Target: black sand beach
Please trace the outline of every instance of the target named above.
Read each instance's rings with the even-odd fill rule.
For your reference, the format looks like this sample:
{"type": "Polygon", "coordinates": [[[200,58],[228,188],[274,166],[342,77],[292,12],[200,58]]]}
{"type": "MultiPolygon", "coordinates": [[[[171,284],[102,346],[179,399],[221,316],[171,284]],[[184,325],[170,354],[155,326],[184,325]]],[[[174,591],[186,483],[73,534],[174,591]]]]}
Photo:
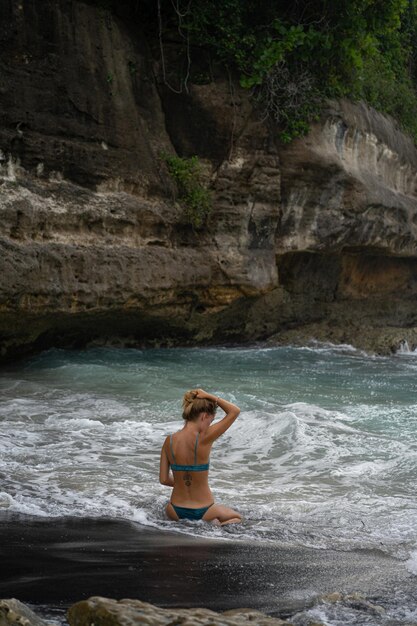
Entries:
{"type": "Polygon", "coordinates": [[[0,598],[14,597],[33,605],[64,609],[75,602],[93,595],[121,598],[136,598],[162,606],[203,607],[219,610],[241,607],[252,607],[271,614],[287,616],[309,604],[318,595],[336,591],[347,593],[358,592],[380,602],[386,595],[410,586],[411,575],[407,573],[404,563],[378,552],[363,551],[343,552],[295,547],[279,547],[269,544],[199,539],[176,533],[166,533],[121,520],[68,518],[46,519],[3,514],[0,520],[1,542],[0,598]]]}

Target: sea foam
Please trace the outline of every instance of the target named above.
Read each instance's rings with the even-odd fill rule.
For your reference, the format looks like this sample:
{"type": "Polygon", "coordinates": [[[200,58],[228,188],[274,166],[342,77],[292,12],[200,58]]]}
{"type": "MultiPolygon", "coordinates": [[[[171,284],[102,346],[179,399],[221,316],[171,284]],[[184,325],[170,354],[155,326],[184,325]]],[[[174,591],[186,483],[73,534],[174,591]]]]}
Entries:
{"type": "MultiPolygon", "coordinates": [[[[51,351],[0,374],[0,470],[2,478],[0,508],[43,516],[102,516],[119,517],[144,524],[173,529],[163,512],[171,491],[158,483],[159,452],[166,435],[182,428],[181,395],[188,387],[202,387],[238,403],[243,411],[231,429],[212,446],[210,481],[216,501],[235,507],[244,515],[244,524],[232,530],[233,539],[246,539],[322,547],[382,549],[414,563],[410,551],[414,545],[417,519],[414,486],[417,476],[417,398],[413,360],[395,358],[371,359],[350,349],[312,348],[153,350],[146,351],[99,349],[82,352],[51,351]]],[[[180,531],[203,536],[218,536],[210,526],[190,523],[174,526],[180,531]]]]}

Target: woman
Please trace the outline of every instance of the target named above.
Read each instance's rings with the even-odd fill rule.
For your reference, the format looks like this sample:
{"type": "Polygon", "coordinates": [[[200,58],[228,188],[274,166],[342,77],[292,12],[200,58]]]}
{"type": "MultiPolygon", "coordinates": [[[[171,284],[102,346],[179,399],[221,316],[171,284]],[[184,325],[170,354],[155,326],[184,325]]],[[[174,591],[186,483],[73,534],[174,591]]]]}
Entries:
{"type": "Polygon", "coordinates": [[[220,525],[241,522],[241,515],[230,508],[214,503],[213,496],[208,484],[209,457],[213,442],[231,426],[240,413],[240,409],[235,405],[197,388],[186,393],[183,400],[183,416],[185,423],[183,429],[166,438],[161,451],[160,470],[160,484],[173,487],[170,503],[166,507],[167,516],[172,520],[187,519],[202,520],[220,525]],[[218,405],[226,414],[219,422],[212,424],[218,405]]]}

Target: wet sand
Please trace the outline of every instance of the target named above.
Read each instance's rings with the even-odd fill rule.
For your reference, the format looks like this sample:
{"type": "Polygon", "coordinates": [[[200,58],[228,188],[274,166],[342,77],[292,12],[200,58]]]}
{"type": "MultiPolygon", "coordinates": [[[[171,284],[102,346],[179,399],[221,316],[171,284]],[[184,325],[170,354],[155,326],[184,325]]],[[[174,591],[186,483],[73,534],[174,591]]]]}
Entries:
{"type": "Polygon", "coordinates": [[[249,543],[193,538],[183,534],[162,532],[121,520],[69,518],[47,519],[4,514],[0,517],[1,555],[0,598],[14,597],[31,604],[64,609],[75,602],[93,595],[117,598],[136,598],[162,606],[205,607],[218,611],[241,607],[251,607],[275,615],[288,616],[308,605],[319,595],[335,591],[348,593],[359,592],[375,599],[410,586],[412,577],[405,569],[404,563],[378,552],[365,551],[345,552],[294,547],[278,547],[272,544],[249,543]]]}

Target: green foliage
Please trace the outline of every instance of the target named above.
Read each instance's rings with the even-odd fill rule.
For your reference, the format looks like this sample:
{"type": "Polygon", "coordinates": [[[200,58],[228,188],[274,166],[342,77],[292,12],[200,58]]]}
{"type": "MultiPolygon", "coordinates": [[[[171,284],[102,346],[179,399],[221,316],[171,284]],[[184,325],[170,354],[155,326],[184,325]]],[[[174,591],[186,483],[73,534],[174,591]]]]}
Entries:
{"type": "Polygon", "coordinates": [[[415,88],[410,77],[405,74],[396,75],[391,67],[386,65],[380,54],[368,60],[364,65],[362,75],[363,84],[360,96],[378,110],[383,111],[391,115],[398,120],[406,131],[408,131],[417,143],[417,105],[415,88]]]}
{"type": "Polygon", "coordinates": [[[417,128],[414,120],[417,103],[415,83],[417,79],[417,0],[303,0],[289,2],[285,0],[223,0],[217,3],[210,0],[179,0],[174,4],[169,0],[159,0],[166,30],[172,33],[180,18],[182,28],[192,46],[210,50],[216,59],[240,76],[240,85],[250,90],[262,114],[275,120],[280,126],[282,139],[287,141],[308,131],[309,124],[317,115],[322,101],[329,97],[346,97],[352,99],[363,99],[381,111],[395,116],[403,127],[417,140],[417,128]]]}
{"type": "Polygon", "coordinates": [[[180,205],[183,207],[185,220],[196,229],[202,228],[206,223],[212,208],[212,198],[209,190],[202,180],[202,169],[197,155],[190,158],[183,158],[176,156],[163,154],[162,157],[165,161],[168,167],[170,174],[177,185],[179,194],[178,198],[180,205]]]}

